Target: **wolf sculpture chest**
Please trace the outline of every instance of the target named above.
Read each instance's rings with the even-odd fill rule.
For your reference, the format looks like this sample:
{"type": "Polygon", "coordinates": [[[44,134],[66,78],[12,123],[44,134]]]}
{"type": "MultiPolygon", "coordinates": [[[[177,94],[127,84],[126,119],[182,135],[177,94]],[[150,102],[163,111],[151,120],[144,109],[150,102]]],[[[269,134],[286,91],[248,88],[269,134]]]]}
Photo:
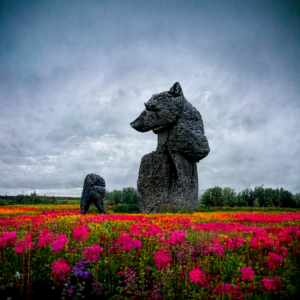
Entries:
{"type": "Polygon", "coordinates": [[[158,135],[158,143],[156,151],[147,154],[142,158],[137,185],[138,199],[140,205],[143,213],[155,213],[173,209],[178,210],[183,210],[196,211],[198,200],[198,184],[197,167],[196,163],[207,156],[210,150],[208,142],[204,133],[204,127],[202,118],[200,114],[185,98],[179,83],[175,83],[169,91],[153,95],[149,101],[145,104],[145,109],[137,119],[130,125],[139,132],[146,132],[151,130],[158,135]]]}

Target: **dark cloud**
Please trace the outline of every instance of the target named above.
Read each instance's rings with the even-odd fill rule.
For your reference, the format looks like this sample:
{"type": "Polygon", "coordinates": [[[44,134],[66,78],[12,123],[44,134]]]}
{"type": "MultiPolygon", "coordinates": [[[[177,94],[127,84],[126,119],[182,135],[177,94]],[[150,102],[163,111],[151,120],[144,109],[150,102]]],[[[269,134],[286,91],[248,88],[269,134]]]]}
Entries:
{"type": "Polygon", "coordinates": [[[202,114],[211,152],[198,166],[200,190],[215,186],[229,186],[238,190],[263,184],[270,187],[283,187],[294,192],[300,192],[299,167],[300,138],[298,131],[300,123],[300,8],[295,1],[186,1],[45,1],[2,1],[0,13],[0,169],[1,175],[0,194],[13,194],[35,190],[43,194],[60,194],[79,195],[85,174],[95,172],[106,179],[108,189],[136,186],[139,164],[143,155],[156,149],[156,136],[152,133],[141,134],[133,130],[129,125],[143,109],[143,104],[155,93],[168,90],[175,81],[180,81],[186,97],[202,114]]]}

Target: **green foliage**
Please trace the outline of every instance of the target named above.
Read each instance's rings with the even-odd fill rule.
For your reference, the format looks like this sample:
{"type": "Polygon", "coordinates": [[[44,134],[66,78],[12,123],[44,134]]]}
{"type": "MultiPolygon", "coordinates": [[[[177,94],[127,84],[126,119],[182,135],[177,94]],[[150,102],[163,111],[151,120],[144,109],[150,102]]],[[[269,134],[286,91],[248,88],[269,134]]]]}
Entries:
{"type": "Polygon", "coordinates": [[[253,196],[256,202],[257,200],[258,202],[260,207],[264,207],[265,205],[265,195],[263,186],[258,186],[257,188],[256,186],[253,192],[253,196]]]}
{"type": "Polygon", "coordinates": [[[280,213],[287,212],[299,212],[299,208],[291,208],[273,207],[254,207],[256,206],[251,207],[247,206],[248,207],[240,207],[236,206],[232,207],[227,206],[217,207],[209,206],[205,207],[200,205],[198,207],[198,212],[219,212],[223,211],[234,212],[262,212],[267,213],[276,212],[280,213]]]}
{"type": "Polygon", "coordinates": [[[255,199],[254,204],[253,202],[253,207],[259,207],[259,203],[258,199],[255,199]]]}
{"type": "Polygon", "coordinates": [[[280,203],[282,207],[296,207],[293,197],[293,194],[291,192],[281,189],[280,191],[279,200],[280,198],[280,203]]]}
{"type": "Polygon", "coordinates": [[[219,207],[223,206],[234,207],[236,206],[241,207],[281,207],[300,208],[300,193],[294,195],[290,192],[281,188],[279,189],[265,188],[261,185],[254,188],[254,190],[247,188],[238,193],[235,192],[235,190],[228,187],[224,188],[216,187],[208,189],[205,192],[200,198],[199,207],[219,207]]]}
{"type": "Polygon", "coordinates": [[[232,207],[236,205],[236,199],[237,195],[235,190],[228,187],[224,188],[223,189],[222,194],[224,206],[228,206],[232,207]]]}
{"type": "Polygon", "coordinates": [[[140,209],[138,205],[134,204],[118,204],[113,207],[113,212],[116,213],[140,213],[140,209]]]}
{"type": "Polygon", "coordinates": [[[56,197],[52,196],[40,196],[35,192],[30,194],[32,195],[27,195],[7,196],[0,196],[0,204],[1,206],[6,205],[13,205],[18,204],[16,205],[23,204],[30,205],[30,204],[34,205],[39,204],[57,204],[57,200],[56,197]]]}
{"type": "Polygon", "coordinates": [[[300,208],[300,193],[296,193],[293,197],[294,198],[294,202],[297,208],[300,208]]]}
{"type": "Polygon", "coordinates": [[[215,186],[217,187],[214,187],[205,191],[201,198],[202,203],[206,206],[222,206],[223,204],[222,188],[215,186]]]}
{"type": "Polygon", "coordinates": [[[109,203],[120,204],[118,203],[129,204],[133,204],[137,205],[138,201],[137,200],[137,192],[135,188],[131,187],[126,187],[128,188],[123,188],[122,191],[116,190],[111,191],[113,192],[109,192],[107,189],[105,198],[109,203]]]}

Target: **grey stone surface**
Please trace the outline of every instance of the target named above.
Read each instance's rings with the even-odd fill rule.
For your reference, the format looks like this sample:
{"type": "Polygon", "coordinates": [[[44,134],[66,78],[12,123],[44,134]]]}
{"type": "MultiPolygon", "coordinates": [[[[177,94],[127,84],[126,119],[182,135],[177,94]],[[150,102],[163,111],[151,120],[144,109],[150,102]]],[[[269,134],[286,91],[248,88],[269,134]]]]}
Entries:
{"type": "Polygon", "coordinates": [[[84,214],[87,212],[91,203],[94,203],[97,208],[99,212],[105,214],[104,200],[105,196],[105,182],[103,178],[98,175],[94,174],[88,174],[85,178],[82,193],[80,206],[81,208],[81,213],[84,214]]]}
{"type": "Polygon", "coordinates": [[[155,213],[161,211],[166,207],[195,211],[197,210],[198,196],[198,180],[196,163],[206,157],[210,151],[209,145],[205,135],[203,121],[201,115],[198,110],[189,103],[184,96],[180,85],[177,81],[169,91],[153,95],[145,105],[145,109],[137,119],[130,124],[136,131],[145,132],[152,130],[158,137],[158,143],[156,151],[145,155],[142,159],[140,167],[137,185],[138,199],[140,205],[143,213],[155,213]]]}

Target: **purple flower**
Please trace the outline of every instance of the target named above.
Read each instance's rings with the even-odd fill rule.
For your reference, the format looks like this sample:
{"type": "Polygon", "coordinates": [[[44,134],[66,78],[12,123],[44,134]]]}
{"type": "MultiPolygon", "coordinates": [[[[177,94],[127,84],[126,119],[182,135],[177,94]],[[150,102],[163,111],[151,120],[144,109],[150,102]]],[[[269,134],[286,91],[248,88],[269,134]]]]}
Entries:
{"type": "Polygon", "coordinates": [[[84,278],[82,279],[87,279],[88,277],[92,275],[92,273],[89,268],[90,266],[89,262],[85,261],[75,262],[75,267],[72,269],[75,275],[76,276],[84,278]]]}

